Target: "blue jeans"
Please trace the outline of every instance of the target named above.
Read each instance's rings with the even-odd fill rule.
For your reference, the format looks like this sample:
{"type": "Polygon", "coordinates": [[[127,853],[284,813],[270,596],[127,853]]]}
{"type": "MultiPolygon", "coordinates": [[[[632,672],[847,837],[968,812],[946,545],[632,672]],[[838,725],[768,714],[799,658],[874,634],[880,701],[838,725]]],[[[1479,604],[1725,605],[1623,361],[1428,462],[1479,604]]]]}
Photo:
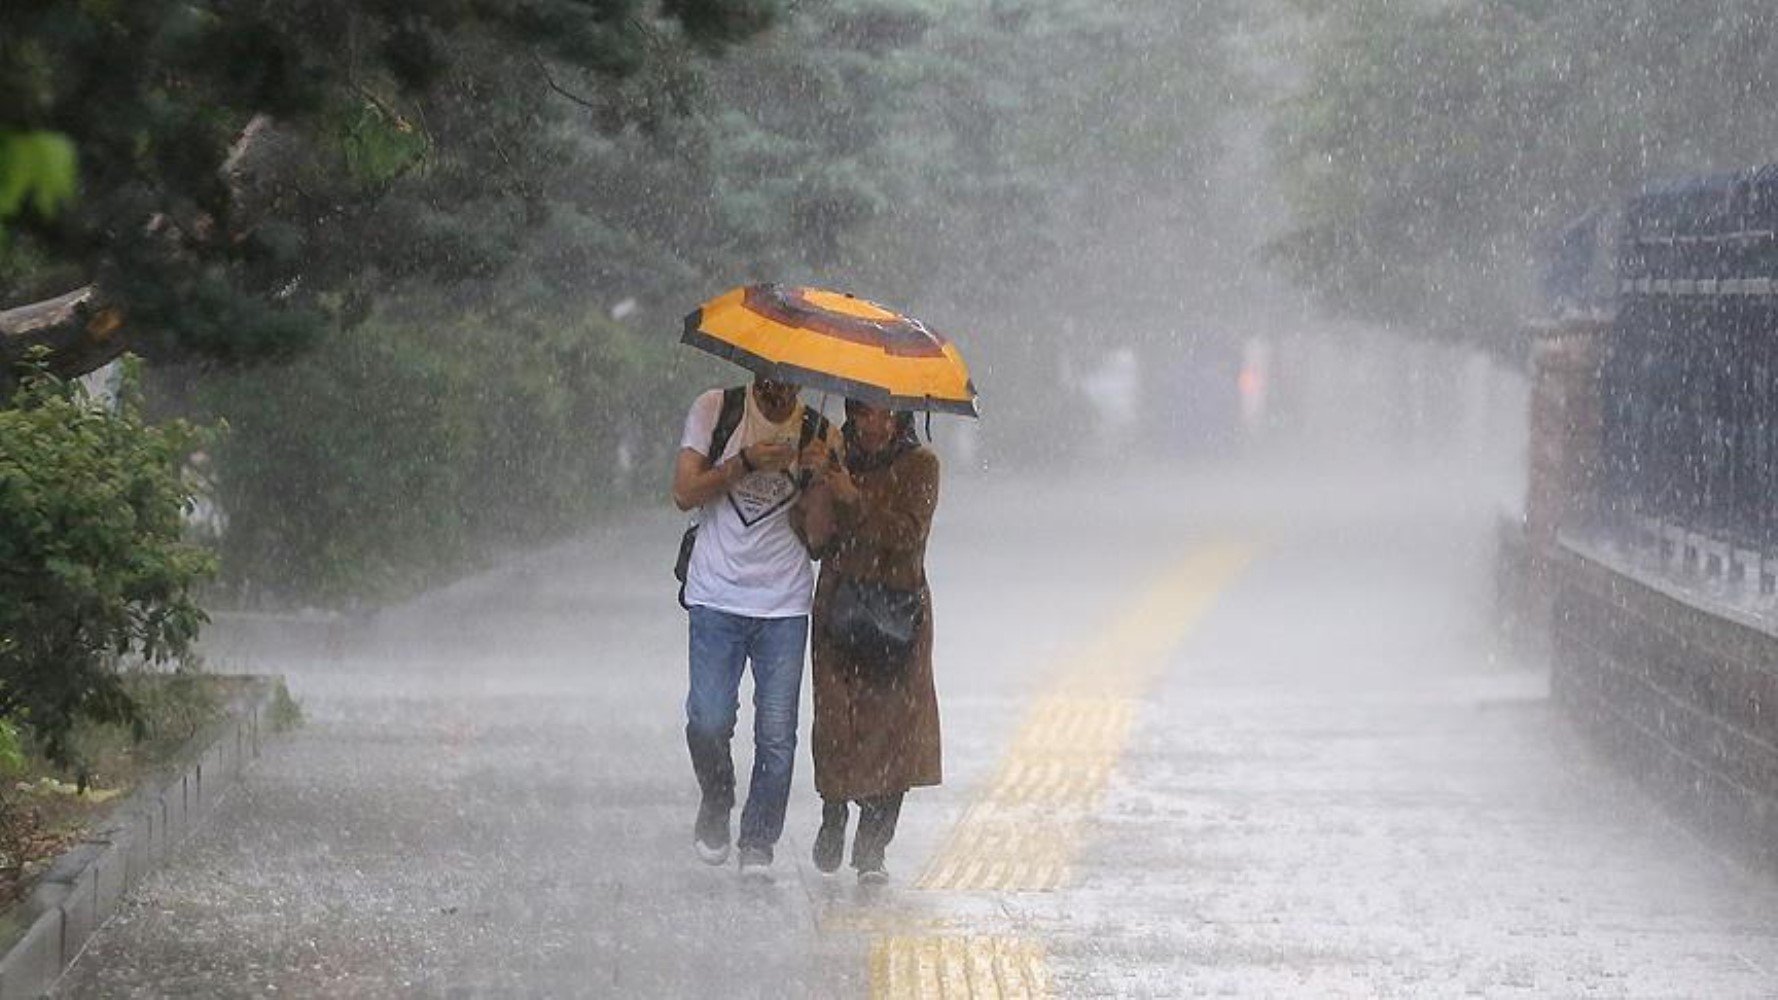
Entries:
{"type": "Polygon", "coordinates": [[[733,809],[735,781],[730,746],[737,719],[740,681],[749,660],[754,673],[755,743],[754,764],[737,842],[739,847],[771,849],[781,835],[793,771],[802,675],[809,623],[808,617],[750,618],[695,605],[690,608],[689,692],[686,703],[686,739],[706,810],[728,811],[733,809]]]}

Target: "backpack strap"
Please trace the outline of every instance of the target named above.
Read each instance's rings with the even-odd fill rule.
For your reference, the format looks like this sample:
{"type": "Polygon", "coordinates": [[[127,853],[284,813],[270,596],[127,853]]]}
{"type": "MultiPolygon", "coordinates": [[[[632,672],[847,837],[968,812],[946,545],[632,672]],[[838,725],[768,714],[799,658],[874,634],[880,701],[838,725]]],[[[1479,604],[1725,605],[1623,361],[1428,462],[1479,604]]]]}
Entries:
{"type": "MultiPolygon", "coordinates": [[[[743,418],[747,390],[747,386],[736,386],[724,390],[719,416],[713,431],[708,456],[713,465],[718,462],[723,451],[743,418]]],[[[799,438],[799,451],[808,447],[817,437],[825,438],[832,426],[825,416],[817,410],[804,405],[799,438]]]]}
{"type": "Polygon", "coordinates": [[[708,457],[713,467],[720,462],[722,453],[743,418],[747,386],[736,386],[724,390],[718,419],[713,430],[708,457]]]}
{"type": "MultiPolygon", "coordinates": [[[[724,391],[717,421],[713,429],[708,458],[713,467],[719,463],[722,453],[744,415],[746,386],[729,387],[724,391]]],[[[699,526],[695,522],[687,530],[682,540],[679,561],[676,568],[685,573],[680,578],[678,600],[682,608],[690,609],[685,597],[690,555],[694,545],[699,526]]]]}

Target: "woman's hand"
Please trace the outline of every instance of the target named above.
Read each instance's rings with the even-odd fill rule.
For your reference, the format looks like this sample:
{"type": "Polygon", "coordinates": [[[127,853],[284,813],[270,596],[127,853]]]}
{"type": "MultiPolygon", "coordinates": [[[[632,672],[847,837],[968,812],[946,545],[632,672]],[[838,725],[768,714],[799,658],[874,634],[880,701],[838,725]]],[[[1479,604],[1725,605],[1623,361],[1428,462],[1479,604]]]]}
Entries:
{"type": "Polygon", "coordinates": [[[824,558],[837,530],[834,508],[835,499],[823,479],[816,479],[802,493],[789,515],[793,530],[797,531],[811,557],[815,559],[824,558]]]}
{"type": "Polygon", "coordinates": [[[800,452],[798,463],[800,468],[818,476],[824,474],[833,460],[829,444],[820,437],[816,437],[800,452]]]}
{"type": "Polygon", "coordinates": [[[843,465],[835,464],[829,468],[823,480],[837,502],[849,505],[856,504],[860,498],[860,491],[854,479],[843,465]]]}

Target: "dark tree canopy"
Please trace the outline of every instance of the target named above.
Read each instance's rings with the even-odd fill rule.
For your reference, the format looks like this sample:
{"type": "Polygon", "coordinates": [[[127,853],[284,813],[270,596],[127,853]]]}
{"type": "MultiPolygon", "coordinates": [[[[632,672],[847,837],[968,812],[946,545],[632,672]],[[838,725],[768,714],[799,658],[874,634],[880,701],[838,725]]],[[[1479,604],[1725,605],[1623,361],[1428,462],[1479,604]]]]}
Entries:
{"type": "Polygon", "coordinates": [[[513,230],[540,215],[525,181],[544,107],[579,88],[592,96],[609,128],[642,116],[615,98],[623,80],[675,71],[693,50],[713,50],[766,27],[776,10],[770,0],[698,0],[655,7],[640,0],[405,0],[133,1],[122,4],[76,4],[49,0],[8,0],[0,43],[0,134],[65,136],[78,155],[79,193],[58,212],[21,212],[0,263],[0,308],[29,304],[91,284],[94,292],[65,326],[109,329],[114,350],[129,347],[152,358],[198,357],[228,362],[288,356],[312,342],[325,318],[358,305],[368,272],[470,274],[489,268],[513,230]],[[422,180],[391,199],[397,181],[411,176],[422,180]]]}
{"type": "Polygon", "coordinates": [[[259,0],[143,1],[123,8],[32,2],[9,8],[0,131],[67,136],[81,159],[80,193],[56,213],[15,216],[1,257],[0,327],[52,345],[78,371],[128,346],[149,357],[148,390],[157,412],[228,423],[211,456],[225,584],[245,602],[378,600],[449,572],[492,548],[579,525],[620,496],[652,489],[688,392],[732,375],[675,348],[677,319],[695,302],[737,283],[769,279],[831,284],[900,305],[948,326],[999,388],[993,433],[1021,442],[1023,420],[1047,427],[1058,371],[1044,345],[1156,334],[1131,320],[1176,307],[1199,262],[1206,175],[1237,89],[1226,44],[1238,7],[1228,0],[1137,0],[1114,7],[1091,0],[603,0],[259,0]]]}

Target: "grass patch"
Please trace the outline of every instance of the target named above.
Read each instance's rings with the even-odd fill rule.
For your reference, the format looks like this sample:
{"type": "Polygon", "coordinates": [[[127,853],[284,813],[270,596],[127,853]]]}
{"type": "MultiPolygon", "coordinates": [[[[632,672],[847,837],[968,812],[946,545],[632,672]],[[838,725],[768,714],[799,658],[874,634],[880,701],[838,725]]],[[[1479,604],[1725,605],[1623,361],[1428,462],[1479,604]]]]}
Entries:
{"type": "Polygon", "coordinates": [[[208,727],[225,717],[230,699],[244,691],[252,679],[185,671],[169,672],[141,670],[125,673],[122,682],[139,709],[136,725],[80,721],[69,736],[72,763],[52,764],[25,726],[0,732],[0,908],[22,898],[55,858],[81,839],[91,824],[104,818],[123,796],[181,764],[180,751],[208,727]]]}

